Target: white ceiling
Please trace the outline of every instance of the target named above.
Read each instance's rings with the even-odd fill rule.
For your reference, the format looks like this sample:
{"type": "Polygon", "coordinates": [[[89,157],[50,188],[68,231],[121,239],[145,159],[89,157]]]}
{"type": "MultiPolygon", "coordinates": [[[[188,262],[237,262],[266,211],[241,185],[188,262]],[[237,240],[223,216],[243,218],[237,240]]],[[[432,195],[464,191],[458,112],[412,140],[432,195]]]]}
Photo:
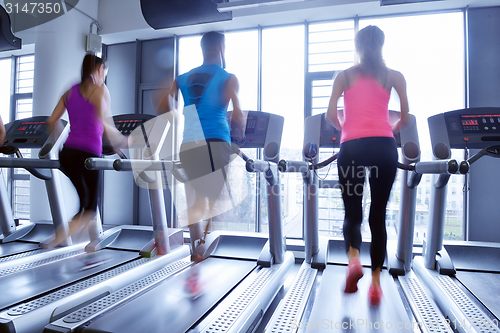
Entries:
{"type": "Polygon", "coordinates": [[[131,41],[138,39],[149,39],[179,35],[197,34],[212,30],[226,31],[261,26],[270,26],[308,21],[318,21],[368,16],[372,16],[433,11],[478,7],[500,6],[500,0],[444,0],[440,1],[388,6],[381,7],[379,1],[367,0],[306,0],[299,2],[233,11],[233,20],[229,21],[160,30],[154,30],[150,28],[142,16],[140,8],[140,0],[99,0],[99,9],[98,20],[102,28],[101,34],[103,38],[103,43],[112,44],[131,41]]]}

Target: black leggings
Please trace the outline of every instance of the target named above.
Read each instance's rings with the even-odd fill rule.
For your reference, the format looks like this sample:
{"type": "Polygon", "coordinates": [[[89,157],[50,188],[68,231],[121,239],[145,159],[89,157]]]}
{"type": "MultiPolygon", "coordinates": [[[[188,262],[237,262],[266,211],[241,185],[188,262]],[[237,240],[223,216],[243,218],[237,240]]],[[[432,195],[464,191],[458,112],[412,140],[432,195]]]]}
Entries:
{"type": "Polygon", "coordinates": [[[345,218],[343,228],[346,250],[350,247],[360,250],[362,240],[360,228],[363,220],[362,203],[365,174],[369,172],[369,178],[371,193],[371,200],[369,222],[372,238],[370,250],[372,265],[372,271],[382,266],[385,259],[387,238],[385,223],[387,204],[395,177],[397,168],[398,154],[395,139],[387,137],[370,137],[347,141],[342,143],[338,158],[338,170],[339,178],[345,210],[345,218]]]}
{"type": "Polygon", "coordinates": [[[84,163],[87,158],[94,157],[99,157],[98,155],[75,149],[64,147],[60,153],[59,158],[62,172],[69,178],[75,187],[79,196],[80,202],[80,209],[77,215],[87,210],[97,211],[100,179],[100,172],[97,170],[89,170],[85,167],[84,163]]]}

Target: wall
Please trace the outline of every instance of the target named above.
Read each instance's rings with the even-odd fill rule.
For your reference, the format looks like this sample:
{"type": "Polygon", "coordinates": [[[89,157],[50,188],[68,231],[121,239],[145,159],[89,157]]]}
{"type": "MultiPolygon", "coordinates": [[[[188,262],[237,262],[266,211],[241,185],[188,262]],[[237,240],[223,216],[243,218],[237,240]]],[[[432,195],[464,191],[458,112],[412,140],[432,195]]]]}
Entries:
{"type": "MultiPolygon", "coordinates": [[[[135,113],[156,115],[155,100],[159,90],[169,86],[173,80],[174,66],[174,38],[159,39],[110,45],[106,49],[110,69],[108,73],[107,84],[111,93],[113,115],[122,114],[131,114],[135,113]]],[[[132,174],[107,171],[104,177],[103,206],[103,221],[107,224],[128,224],[151,225],[152,221],[148,190],[135,186],[132,174]]],[[[167,207],[168,220],[171,221],[172,213],[169,188],[165,186],[164,196],[167,207]]],[[[170,148],[172,144],[172,138],[170,134],[167,138],[166,146],[170,148]]]]}
{"type": "MultiPolygon", "coordinates": [[[[500,11],[500,7],[473,9],[469,10],[469,51],[470,93],[469,97],[470,107],[500,107],[500,11]]],[[[469,241],[483,241],[500,242],[500,207],[499,203],[500,191],[497,185],[500,184],[500,160],[489,157],[483,157],[471,166],[470,177],[469,208],[469,241]]],[[[470,151],[471,155],[478,151],[470,151]]]]}
{"type": "MultiPolygon", "coordinates": [[[[81,65],[85,52],[86,35],[88,34],[91,19],[76,10],[71,10],[70,12],[42,25],[24,31],[25,34],[34,36],[35,44],[35,58],[33,104],[33,116],[50,115],[63,93],[74,84],[79,82],[81,65]]],[[[32,221],[52,219],[50,212],[44,182],[31,176],[30,187],[30,217],[32,221]]],[[[79,204],[75,189],[67,177],[61,176],[62,190],[64,194],[66,213],[68,219],[78,212],[79,204]]],[[[98,0],[93,0],[79,1],[77,8],[93,17],[97,16],[98,0]]]]}
{"type": "MultiPolygon", "coordinates": [[[[134,114],[136,110],[136,42],[108,46],[106,50],[109,67],[108,76],[106,81],[112,100],[111,110],[113,115],[126,114],[134,114]]],[[[134,183],[132,173],[126,172],[104,171],[104,185],[102,205],[103,217],[103,223],[112,225],[134,224],[134,183]]],[[[109,158],[118,158],[117,155],[113,155],[109,158]]]]}

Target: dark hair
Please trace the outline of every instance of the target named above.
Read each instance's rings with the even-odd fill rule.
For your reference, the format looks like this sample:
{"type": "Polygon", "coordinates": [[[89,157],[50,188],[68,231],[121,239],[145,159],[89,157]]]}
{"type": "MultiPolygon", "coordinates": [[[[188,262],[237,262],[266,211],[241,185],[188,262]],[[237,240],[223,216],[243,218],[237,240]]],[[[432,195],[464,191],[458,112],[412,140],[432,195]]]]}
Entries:
{"type": "Polygon", "coordinates": [[[217,50],[221,43],[224,43],[225,39],[225,38],[224,34],[215,31],[211,31],[204,34],[201,40],[201,46],[203,54],[206,54],[212,51],[217,50]]]}
{"type": "Polygon", "coordinates": [[[361,59],[360,66],[361,73],[368,76],[376,76],[387,68],[382,56],[382,49],[385,40],[385,36],[382,30],[376,26],[370,25],[360,30],[355,37],[355,43],[356,49],[361,59]]]}
{"type": "Polygon", "coordinates": [[[86,78],[90,77],[92,73],[96,70],[102,65],[104,66],[104,70],[108,68],[108,64],[106,59],[104,58],[99,57],[91,53],[87,53],[84,58],[82,63],[81,74],[81,81],[83,82],[86,78]]]}

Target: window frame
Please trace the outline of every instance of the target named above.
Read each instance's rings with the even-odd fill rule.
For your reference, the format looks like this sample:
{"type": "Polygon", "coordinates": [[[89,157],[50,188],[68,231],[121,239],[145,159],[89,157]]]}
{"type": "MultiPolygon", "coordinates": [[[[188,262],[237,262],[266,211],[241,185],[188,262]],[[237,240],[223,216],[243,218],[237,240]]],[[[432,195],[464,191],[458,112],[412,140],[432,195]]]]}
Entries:
{"type": "MultiPolygon", "coordinates": [[[[16,120],[18,115],[17,104],[19,100],[28,99],[33,99],[33,92],[25,93],[19,93],[16,91],[17,89],[18,68],[19,62],[22,57],[34,56],[33,52],[28,54],[21,55],[15,56],[11,56],[11,90],[10,117],[9,122],[16,120]]],[[[30,181],[30,173],[16,173],[14,168],[9,168],[9,170],[7,173],[7,181],[8,193],[10,197],[10,201],[12,209],[14,214],[14,218],[19,218],[15,215],[16,213],[16,202],[15,187],[16,189],[15,181],[30,181]]]]}

